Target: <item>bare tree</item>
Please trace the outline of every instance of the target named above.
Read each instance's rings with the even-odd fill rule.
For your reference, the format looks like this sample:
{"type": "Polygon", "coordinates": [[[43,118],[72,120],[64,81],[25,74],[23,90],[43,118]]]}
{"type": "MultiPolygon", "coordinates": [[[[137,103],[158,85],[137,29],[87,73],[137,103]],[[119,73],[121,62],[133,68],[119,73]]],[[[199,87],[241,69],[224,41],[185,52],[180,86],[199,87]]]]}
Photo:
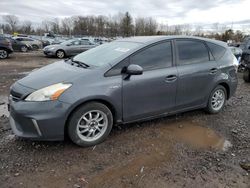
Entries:
{"type": "Polygon", "coordinates": [[[12,33],[16,32],[17,31],[17,27],[19,20],[17,16],[13,15],[4,15],[3,18],[6,23],[7,21],[7,24],[9,24],[11,28],[12,33]]]}
{"type": "Polygon", "coordinates": [[[135,21],[135,35],[138,35],[136,36],[141,35],[145,35],[145,19],[143,18],[136,18],[135,21]]]}
{"type": "Polygon", "coordinates": [[[66,18],[62,19],[61,24],[62,25],[61,30],[62,33],[67,35],[71,36],[74,25],[74,18],[72,17],[68,17],[70,18],[66,18]]]}
{"type": "Polygon", "coordinates": [[[20,31],[23,33],[27,34],[31,34],[32,30],[32,22],[28,20],[27,20],[23,22],[22,21],[22,26],[20,27],[20,31]]]}
{"type": "Polygon", "coordinates": [[[42,23],[42,28],[45,32],[49,32],[50,30],[50,22],[47,20],[43,20],[42,23]]]}

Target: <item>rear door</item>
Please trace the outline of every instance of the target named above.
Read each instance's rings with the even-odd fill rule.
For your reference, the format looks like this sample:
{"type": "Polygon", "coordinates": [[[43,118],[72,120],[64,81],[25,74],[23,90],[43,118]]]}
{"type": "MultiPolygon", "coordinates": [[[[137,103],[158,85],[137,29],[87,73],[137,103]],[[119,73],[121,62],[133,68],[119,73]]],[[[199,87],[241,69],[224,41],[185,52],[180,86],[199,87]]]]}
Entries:
{"type": "Polygon", "coordinates": [[[128,79],[123,80],[123,117],[124,121],[131,121],[143,118],[162,114],[162,113],[170,111],[175,107],[175,102],[177,83],[177,69],[173,65],[172,45],[171,41],[165,41],[151,46],[138,52],[130,57],[130,64],[135,64],[140,65],[143,69],[143,75],[136,75],[132,76],[128,79]]]}
{"type": "Polygon", "coordinates": [[[218,72],[218,66],[216,62],[212,56],[208,48],[204,42],[200,40],[188,39],[176,39],[175,43],[177,54],[177,59],[178,81],[177,94],[176,101],[176,105],[178,109],[183,109],[203,105],[207,103],[206,99],[210,92],[213,86],[214,80],[218,72]]]}
{"type": "Polygon", "coordinates": [[[66,54],[69,55],[76,55],[80,53],[81,51],[81,49],[80,40],[74,40],[76,41],[72,41],[71,44],[72,45],[66,46],[66,54]]]}

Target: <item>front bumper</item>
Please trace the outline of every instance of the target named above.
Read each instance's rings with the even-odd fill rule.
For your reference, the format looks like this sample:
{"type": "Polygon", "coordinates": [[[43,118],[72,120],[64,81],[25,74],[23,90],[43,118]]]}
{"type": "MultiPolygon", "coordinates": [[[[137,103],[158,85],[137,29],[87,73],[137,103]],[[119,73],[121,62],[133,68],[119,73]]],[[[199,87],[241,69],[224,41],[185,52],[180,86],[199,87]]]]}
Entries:
{"type": "Polygon", "coordinates": [[[64,129],[66,121],[66,113],[69,108],[69,104],[58,101],[36,102],[29,102],[21,100],[19,101],[14,101],[10,96],[9,103],[10,116],[9,118],[11,127],[15,135],[20,137],[33,139],[38,140],[64,140],[64,129]]]}
{"type": "Polygon", "coordinates": [[[50,50],[43,50],[43,53],[47,56],[55,56],[55,52],[50,50]]]}

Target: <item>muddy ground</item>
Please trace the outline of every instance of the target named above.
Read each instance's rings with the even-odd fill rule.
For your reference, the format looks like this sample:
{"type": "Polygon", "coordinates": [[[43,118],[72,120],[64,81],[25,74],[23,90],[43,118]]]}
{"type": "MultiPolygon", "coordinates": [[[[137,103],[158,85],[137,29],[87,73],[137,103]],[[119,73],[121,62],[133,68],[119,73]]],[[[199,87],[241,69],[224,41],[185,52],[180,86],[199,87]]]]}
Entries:
{"type": "Polygon", "coordinates": [[[41,52],[34,52],[30,53],[15,53],[9,59],[0,61],[0,163],[0,187],[46,187],[50,188],[59,187],[137,187],[149,188],[156,187],[198,187],[225,188],[229,187],[250,188],[250,182],[249,168],[250,156],[250,85],[243,82],[239,73],[239,85],[236,95],[229,100],[222,113],[215,115],[209,115],[201,110],[189,112],[148,122],[131,124],[115,127],[106,141],[94,147],[86,148],[77,147],[68,140],[61,142],[35,142],[15,137],[9,129],[7,106],[8,87],[15,81],[34,69],[56,61],[54,58],[45,58],[41,52]]]}

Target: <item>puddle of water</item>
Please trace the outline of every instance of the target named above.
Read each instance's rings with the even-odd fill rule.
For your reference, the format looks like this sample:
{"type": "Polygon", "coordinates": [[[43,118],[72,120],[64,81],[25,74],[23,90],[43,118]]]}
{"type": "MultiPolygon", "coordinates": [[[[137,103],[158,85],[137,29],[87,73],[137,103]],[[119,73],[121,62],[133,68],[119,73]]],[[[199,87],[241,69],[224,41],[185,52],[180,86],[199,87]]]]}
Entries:
{"type": "Polygon", "coordinates": [[[154,130],[157,135],[155,138],[148,137],[150,138],[146,140],[142,139],[148,136],[141,134],[143,138],[136,144],[138,148],[143,148],[143,152],[126,161],[127,162],[121,161],[121,166],[115,166],[107,169],[94,176],[90,181],[89,187],[99,187],[101,184],[104,187],[108,187],[112,185],[120,187],[122,183],[122,178],[126,178],[135,182],[140,181],[144,176],[144,172],[149,173],[154,168],[161,166],[161,164],[168,162],[169,164],[173,151],[173,145],[177,142],[185,143],[195,148],[200,149],[216,149],[225,151],[232,146],[230,142],[224,138],[220,136],[212,130],[198,125],[194,123],[189,121],[179,122],[168,124],[159,124],[154,126],[156,126],[154,130]]]}
{"type": "Polygon", "coordinates": [[[190,122],[184,123],[186,122],[182,122],[178,123],[174,123],[173,125],[164,125],[163,132],[166,132],[166,134],[171,133],[172,137],[183,142],[188,144],[194,147],[199,148],[209,149],[210,148],[217,149],[225,151],[230,147],[231,147],[231,143],[229,141],[222,137],[212,130],[208,128],[200,126],[191,122],[190,124],[190,122]]]}

